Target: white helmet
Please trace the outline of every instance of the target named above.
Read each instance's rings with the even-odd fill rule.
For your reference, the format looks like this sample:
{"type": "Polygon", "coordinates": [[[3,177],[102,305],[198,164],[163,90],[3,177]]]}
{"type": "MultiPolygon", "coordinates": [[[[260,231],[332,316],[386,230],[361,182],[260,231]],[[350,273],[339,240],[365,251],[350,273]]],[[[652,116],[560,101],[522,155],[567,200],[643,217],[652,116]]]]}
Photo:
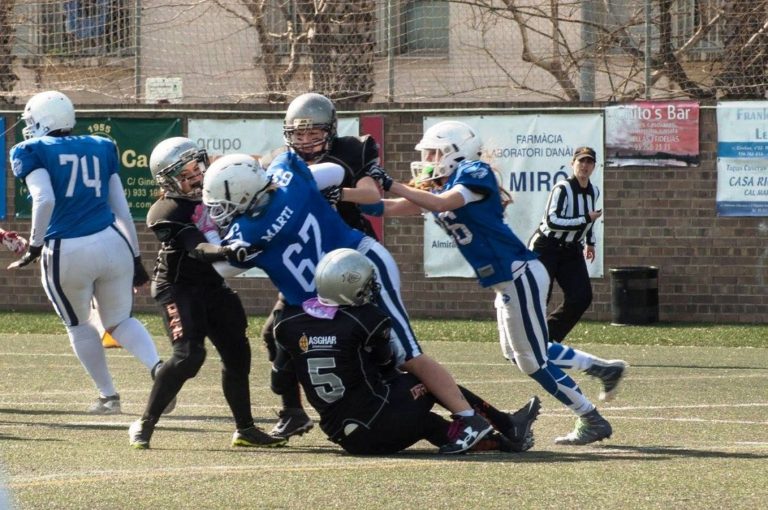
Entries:
{"type": "Polygon", "coordinates": [[[218,158],[211,165],[205,173],[202,196],[204,203],[208,206],[211,219],[222,229],[227,228],[231,222],[234,216],[255,210],[267,202],[271,180],[259,162],[251,156],[240,154],[233,154],[218,158]]]}
{"type": "Polygon", "coordinates": [[[196,199],[200,197],[202,192],[201,188],[197,187],[185,195],[182,191],[178,176],[189,162],[196,161],[200,174],[204,173],[209,163],[207,152],[190,139],[183,137],[173,137],[160,142],[152,151],[149,164],[151,174],[159,186],[170,196],[185,196],[196,199]]]}
{"type": "Polygon", "coordinates": [[[436,124],[428,129],[424,134],[420,142],[414,148],[422,152],[421,163],[426,165],[428,151],[439,151],[435,162],[429,163],[434,165],[429,178],[422,177],[422,180],[435,179],[450,176],[463,160],[474,160],[480,157],[482,149],[482,141],[478,134],[465,123],[456,121],[444,121],[436,124]]]}
{"type": "Polygon", "coordinates": [[[315,273],[315,281],[319,300],[322,304],[331,306],[346,305],[359,306],[371,302],[379,291],[379,286],[376,281],[374,267],[371,261],[359,252],[353,249],[343,248],[329,252],[318,263],[315,273]]]}
{"type": "Polygon", "coordinates": [[[26,124],[22,131],[25,139],[41,137],[55,131],[71,131],[75,125],[75,112],[74,107],[70,99],[62,93],[57,91],[46,91],[34,95],[26,104],[22,117],[26,124]]]}

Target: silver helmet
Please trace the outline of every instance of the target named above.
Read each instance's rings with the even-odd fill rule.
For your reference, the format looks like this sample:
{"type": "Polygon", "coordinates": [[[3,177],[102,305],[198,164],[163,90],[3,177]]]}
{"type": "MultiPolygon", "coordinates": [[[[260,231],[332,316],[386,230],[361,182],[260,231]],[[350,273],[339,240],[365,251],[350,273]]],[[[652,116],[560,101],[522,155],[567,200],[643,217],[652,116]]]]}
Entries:
{"type": "Polygon", "coordinates": [[[311,162],[321,157],[329,151],[332,143],[337,135],[337,118],[335,106],[331,100],[323,95],[315,93],[306,93],[297,97],[290,103],[285,116],[283,130],[285,144],[306,161],[311,162]],[[296,139],[296,135],[311,129],[321,129],[323,133],[323,138],[301,143],[296,139]],[[322,142],[319,149],[314,148],[322,142]]]}
{"type": "Polygon", "coordinates": [[[204,149],[200,149],[197,144],[187,137],[173,137],[160,142],[153,150],[150,156],[150,172],[160,188],[164,190],[168,196],[183,196],[196,199],[201,197],[202,191],[202,183],[186,194],[182,192],[179,175],[190,162],[196,161],[200,174],[204,174],[209,164],[207,153],[204,149]]]}
{"type": "Polygon", "coordinates": [[[315,281],[319,300],[322,304],[334,306],[343,305],[359,306],[373,301],[379,290],[374,267],[371,261],[356,250],[345,248],[331,251],[320,260],[315,271],[315,281]]]}

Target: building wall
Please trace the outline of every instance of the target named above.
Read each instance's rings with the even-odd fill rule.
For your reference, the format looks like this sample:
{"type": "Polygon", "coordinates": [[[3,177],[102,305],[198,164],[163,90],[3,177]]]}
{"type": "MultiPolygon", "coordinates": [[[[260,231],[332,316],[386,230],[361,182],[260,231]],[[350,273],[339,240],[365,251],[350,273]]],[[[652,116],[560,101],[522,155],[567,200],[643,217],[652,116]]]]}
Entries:
{"type": "MultiPolygon", "coordinates": [[[[660,320],[666,321],[765,323],[768,319],[768,221],[764,218],[720,218],[715,215],[716,178],[716,123],[714,107],[703,105],[701,112],[701,165],[697,168],[661,168],[639,167],[604,168],[605,277],[593,280],[594,301],[586,317],[599,320],[611,320],[611,268],[629,266],[659,266],[660,320]]],[[[427,279],[423,276],[421,218],[385,220],[385,243],[401,266],[403,296],[412,317],[492,319],[494,315],[492,291],[482,289],[472,280],[453,278],[427,279]]],[[[423,113],[414,110],[398,111],[392,109],[383,112],[385,127],[385,163],[395,177],[407,181],[408,164],[416,156],[413,147],[421,135],[423,113]]],[[[39,281],[39,268],[0,272],[0,309],[46,310],[50,308],[39,281]]],[[[267,313],[277,294],[267,280],[236,278],[231,283],[241,294],[249,313],[261,315],[267,313]]],[[[13,178],[7,169],[8,218],[1,224],[27,234],[30,222],[13,220],[13,178]]],[[[138,226],[145,265],[151,268],[157,244],[142,222],[138,226]]],[[[136,298],[136,310],[154,311],[154,304],[145,289],[136,298]]],[[[0,249],[0,265],[5,268],[13,258],[9,252],[0,249]]],[[[12,116],[6,116],[7,126],[12,124],[12,116]]],[[[556,292],[553,299],[556,303],[562,297],[556,292]]],[[[525,240],[530,233],[526,232],[519,235],[525,240]]]]}

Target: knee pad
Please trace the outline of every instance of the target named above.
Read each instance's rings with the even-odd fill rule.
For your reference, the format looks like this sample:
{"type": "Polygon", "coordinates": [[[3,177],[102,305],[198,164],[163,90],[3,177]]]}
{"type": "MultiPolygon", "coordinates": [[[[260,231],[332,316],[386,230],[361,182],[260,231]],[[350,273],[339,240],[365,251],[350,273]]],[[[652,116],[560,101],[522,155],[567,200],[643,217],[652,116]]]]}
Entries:
{"type": "Polygon", "coordinates": [[[206,349],[201,345],[187,343],[185,346],[174,345],[174,351],[171,357],[165,364],[169,369],[173,370],[176,374],[185,379],[192,378],[196,376],[203,364],[206,358],[206,349]]]}
{"type": "Polygon", "coordinates": [[[514,360],[519,369],[524,373],[529,376],[533,374],[542,368],[541,364],[540,364],[533,353],[529,353],[525,354],[516,353],[514,360]]]}
{"type": "Polygon", "coordinates": [[[247,379],[250,373],[251,363],[251,352],[249,343],[247,341],[244,348],[240,349],[236,356],[228,356],[226,360],[223,359],[222,371],[223,377],[237,379],[247,379]]]}
{"type": "Polygon", "coordinates": [[[292,390],[298,386],[298,380],[294,371],[276,370],[273,368],[271,375],[271,388],[274,393],[278,395],[283,395],[292,390]]]}

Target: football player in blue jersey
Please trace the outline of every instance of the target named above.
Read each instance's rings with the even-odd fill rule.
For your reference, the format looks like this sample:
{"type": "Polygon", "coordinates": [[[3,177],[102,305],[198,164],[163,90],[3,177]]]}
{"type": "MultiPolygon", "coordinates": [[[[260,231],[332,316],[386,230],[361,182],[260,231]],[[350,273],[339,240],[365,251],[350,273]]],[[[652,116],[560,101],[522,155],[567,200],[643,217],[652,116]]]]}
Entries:
{"type": "Polygon", "coordinates": [[[99,331],[89,319],[93,302],[105,330],[153,373],[161,364],[153,339],[141,323],[131,316],[134,288],[145,284],[150,280],[141,262],[137,235],[120,178],[117,148],[113,141],[99,136],[70,136],[75,123],[75,110],[69,98],[58,91],[46,91],[33,96],[26,105],[22,117],[27,126],[23,129],[25,140],[11,148],[10,159],[14,176],[25,182],[32,198],[32,225],[28,248],[22,257],[10,265],[9,270],[22,268],[40,259],[43,286],[52,305],[66,327],[73,350],[99,391],[99,397],[87,410],[94,414],[117,414],[121,412],[120,399],[107,365],[99,331]]]}
{"type": "Polygon", "coordinates": [[[287,305],[299,306],[316,294],[314,278],[315,269],[322,255],[338,248],[356,249],[373,262],[381,289],[378,303],[392,319],[392,344],[398,367],[414,374],[461,422],[462,434],[456,438],[457,453],[469,448],[491,430],[491,425],[470,406],[451,375],[444,367],[422,352],[412,329],[399,292],[400,282],[399,271],[390,253],[374,239],[347,225],[321,194],[320,189],[340,185],[344,168],[331,164],[321,165],[314,174],[299,155],[287,151],[275,158],[266,172],[253,157],[242,155],[223,156],[211,165],[204,178],[203,199],[214,222],[227,231],[221,246],[202,243],[193,255],[208,260],[228,258],[215,264],[220,273],[228,277],[256,266],[264,270],[284,297],[287,305]]]}
{"type": "Polygon", "coordinates": [[[384,189],[400,197],[384,200],[385,214],[391,216],[421,214],[424,210],[431,211],[438,224],[454,239],[459,250],[474,270],[481,286],[493,289],[496,294],[495,304],[504,355],[578,416],[576,427],[572,432],[555,440],[556,444],[586,444],[609,438],[613,432],[611,426],[583,394],[574,380],[548,358],[548,336],[546,320],[546,301],[549,279],[546,269],[504,221],[503,201],[496,176],[488,164],[479,160],[483,146],[479,135],[467,124],[455,121],[442,121],[428,129],[416,147],[421,153],[421,161],[414,166],[422,172],[428,168],[428,178],[436,181],[437,187],[433,192],[417,189],[394,181],[382,171],[376,177],[384,189]]]}

